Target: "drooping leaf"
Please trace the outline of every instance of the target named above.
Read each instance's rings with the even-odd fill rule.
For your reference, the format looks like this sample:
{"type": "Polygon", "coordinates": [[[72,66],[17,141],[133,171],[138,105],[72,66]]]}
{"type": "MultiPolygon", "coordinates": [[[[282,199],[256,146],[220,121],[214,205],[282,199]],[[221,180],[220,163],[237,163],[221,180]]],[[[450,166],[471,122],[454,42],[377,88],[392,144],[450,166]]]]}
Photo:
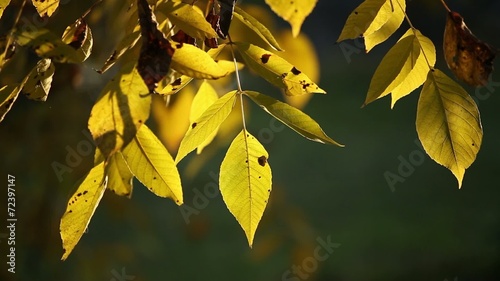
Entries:
{"type": "MultiPolygon", "coordinates": [[[[218,95],[214,88],[205,80],[200,86],[193,101],[191,105],[190,115],[189,120],[191,124],[195,123],[198,119],[214,102],[218,100],[218,95]]],[[[210,144],[217,134],[218,127],[204,142],[197,147],[197,154],[200,154],[205,147],[210,144]]]]}
{"type": "Polygon", "coordinates": [[[107,179],[104,175],[104,161],[92,168],[71,198],[69,200],[64,214],[61,219],[60,226],[60,231],[64,252],[61,259],[65,261],[79,241],[86,229],[103,195],[107,185],[107,179]]]}
{"type": "Polygon", "coordinates": [[[293,1],[271,0],[264,1],[268,4],[275,13],[288,22],[289,22],[292,28],[292,33],[295,38],[300,32],[301,27],[305,19],[312,11],[316,5],[317,0],[297,0],[293,1]]]}
{"type": "Polygon", "coordinates": [[[488,44],[476,38],[465,23],[461,15],[455,12],[450,11],[447,18],[444,35],[443,43],[443,47],[446,61],[448,66],[457,77],[461,80],[472,86],[483,86],[488,83],[488,79],[493,69],[493,61],[498,51],[488,44]]]}
{"type": "Polygon", "coordinates": [[[46,29],[40,28],[35,30],[27,29],[16,32],[16,42],[20,45],[33,49],[38,56],[42,58],[51,58],[54,62],[69,63],[80,63],[85,60],[76,49],[62,41],[63,40],[48,30],[46,29]]]}
{"type": "Polygon", "coordinates": [[[51,17],[54,12],[55,12],[59,5],[60,0],[32,0],[32,2],[36,9],[40,17],[51,17]]]}
{"type": "Polygon", "coordinates": [[[244,130],[232,141],[221,165],[219,181],[221,194],[226,205],[239,223],[246,235],[250,247],[252,247],[255,233],[258,225],[262,217],[267,204],[272,187],[272,174],[270,166],[268,162],[269,155],[265,149],[254,136],[244,130]]]}
{"type": "Polygon", "coordinates": [[[426,152],[433,160],[449,169],[456,176],[460,189],[465,171],[474,161],[481,145],[483,134],[478,107],[470,96],[463,88],[450,78],[437,69],[429,72],[427,80],[424,85],[419,99],[417,113],[416,123],[418,135],[426,152]]]}
{"type": "Polygon", "coordinates": [[[37,65],[33,68],[28,77],[22,91],[28,98],[38,101],[46,101],[48,95],[50,90],[53,77],[55,71],[55,67],[51,60],[52,59],[43,59],[38,61],[37,65]]]}
{"type": "Polygon", "coordinates": [[[391,13],[386,22],[377,30],[364,36],[364,41],[366,52],[369,52],[372,48],[381,43],[386,41],[396,30],[398,30],[404,20],[406,7],[406,1],[402,0],[391,0],[385,2],[384,7],[380,9],[388,13],[389,9],[391,9],[390,13],[391,13]]]}
{"type": "Polygon", "coordinates": [[[167,40],[162,32],[158,28],[158,24],[155,16],[146,0],[137,0],[138,9],[139,23],[141,28],[142,44],[139,58],[137,66],[138,71],[147,86],[150,93],[156,93],[157,83],[165,77],[169,71],[172,58],[174,54],[175,50],[171,45],[170,41],[167,40]]]}
{"type": "Polygon", "coordinates": [[[435,49],[431,41],[423,35],[417,30],[414,31],[410,28],[388,52],[384,57],[375,72],[372,78],[364,105],[369,103],[390,93],[404,82],[407,81],[404,86],[398,89],[397,94],[393,100],[393,104],[401,97],[408,94],[416,88],[424,83],[426,79],[427,73],[434,65],[436,60],[435,49]],[[427,60],[431,65],[427,65],[427,60]]]}
{"type": "Polygon", "coordinates": [[[150,110],[151,96],[147,94],[148,90],[133,63],[130,63],[122,67],[121,71],[104,87],[98,100],[93,107],[91,113],[88,124],[93,137],[96,141],[98,147],[107,159],[114,153],[120,150],[130,142],[133,138],[140,126],[148,119],[150,110]]]}
{"type": "Polygon", "coordinates": [[[0,0],[0,19],[2,16],[4,11],[7,7],[10,4],[11,0],[0,0]]]}
{"type": "Polygon", "coordinates": [[[177,163],[182,160],[185,156],[205,142],[219,127],[232,111],[236,98],[237,91],[231,91],[220,98],[209,107],[196,121],[192,123],[185,136],[181,142],[175,161],[177,163]]]}
{"type": "Polygon", "coordinates": [[[0,122],[3,121],[3,120],[5,116],[12,107],[13,104],[17,99],[22,88],[22,85],[6,85],[0,88],[0,122]]]}
{"type": "Polygon", "coordinates": [[[279,51],[283,51],[283,50],[278,43],[271,32],[261,23],[256,19],[242,9],[237,6],[236,5],[234,13],[234,17],[239,21],[248,27],[252,30],[273,48],[279,51]]]}
{"type": "Polygon", "coordinates": [[[248,43],[241,43],[239,42],[234,44],[236,44],[246,64],[252,69],[265,79],[276,86],[284,89],[286,95],[292,96],[315,93],[324,94],[326,92],[320,88],[308,77],[294,66],[282,58],[277,55],[259,47],[248,43]]]}
{"type": "Polygon", "coordinates": [[[133,175],[128,166],[121,151],[111,155],[108,165],[107,169],[108,181],[108,189],[112,191],[116,194],[120,196],[125,196],[130,198],[132,194],[133,184],[133,175]]]}
{"type": "Polygon", "coordinates": [[[67,27],[62,36],[62,41],[76,50],[77,50],[78,60],[85,61],[90,55],[92,50],[93,44],[93,39],[91,30],[88,26],[84,19],[77,19],[73,24],[67,27]]]}
{"type": "Polygon", "coordinates": [[[202,12],[194,6],[180,1],[161,1],[158,5],[158,10],[166,14],[168,18],[178,29],[182,30],[190,36],[202,40],[206,38],[214,38],[218,36],[210,24],[206,20],[202,12]]]}
{"type": "Polygon", "coordinates": [[[252,91],[245,91],[244,93],[248,96],[265,111],[302,136],[310,140],[326,144],[332,144],[340,146],[343,146],[326,135],[316,121],[301,111],[287,104],[265,95],[252,91]]]}
{"type": "Polygon", "coordinates": [[[152,192],[158,196],[172,199],[178,205],[183,205],[183,197],[180,176],[173,160],[170,154],[150,129],[144,124],[138,131],[132,142],[131,141],[123,151],[123,155],[134,176],[148,188],[152,192]]]}
{"type": "Polygon", "coordinates": [[[192,45],[178,43],[174,45],[175,52],[172,58],[171,67],[178,72],[189,77],[200,79],[217,79],[226,76],[228,73],[218,65],[208,53],[192,45]]]}

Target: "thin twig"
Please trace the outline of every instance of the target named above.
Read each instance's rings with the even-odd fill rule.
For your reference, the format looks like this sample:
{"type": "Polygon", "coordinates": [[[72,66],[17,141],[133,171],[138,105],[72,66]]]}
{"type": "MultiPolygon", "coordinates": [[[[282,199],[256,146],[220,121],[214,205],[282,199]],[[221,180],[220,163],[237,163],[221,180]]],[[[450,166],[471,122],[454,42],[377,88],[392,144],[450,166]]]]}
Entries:
{"type": "Polygon", "coordinates": [[[444,7],[447,11],[448,12],[449,12],[450,14],[451,10],[447,5],[444,0],[441,0],[441,4],[442,3],[444,7]]]}

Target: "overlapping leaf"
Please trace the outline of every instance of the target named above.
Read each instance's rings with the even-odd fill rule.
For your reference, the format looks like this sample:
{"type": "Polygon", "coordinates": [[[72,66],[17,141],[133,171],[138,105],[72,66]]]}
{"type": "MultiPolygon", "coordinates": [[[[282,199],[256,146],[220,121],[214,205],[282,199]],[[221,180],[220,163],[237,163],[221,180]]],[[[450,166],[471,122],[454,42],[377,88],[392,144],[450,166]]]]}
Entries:
{"type": "MultiPolygon", "coordinates": [[[[192,102],[191,106],[190,117],[189,119],[191,124],[195,123],[198,119],[214,102],[218,100],[218,95],[214,88],[205,80],[200,86],[196,95],[192,102]]],[[[200,154],[205,147],[214,139],[217,133],[218,127],[204,142],[197,147],[197,153],[200,154]]]]}
{"type": "Polygon", "coordinates": [[[65,213],[61,219],[60,226],[60,231],[64,252],[62,258],[63,261],[68,257],[82,236],[86,229],[105,191],[108,182],[104,176],[104,162],[101,163],[92,168],[68,202],[65,213]]]}
{"type": "Polygon", "coordinates": [[[384,12],[389,14],[388,8],[391,9],[389,18],[387,20],[379,29],[371,33],[364,35],[364,40],[366,52],[369,52],[372,48],[381,43],[386,41],[401,25],[405,17],[406,1],[402,0],[393,0],[389,1],[386,1],[383,7],[384,12]]]}
{"type": "Polygon", "coordinates": [[[40,17],[51,17],[54,12],[55,12],[59,5],[60,0],[32,0],[32,2],[36,9],[40,17]]]}
{"type": "Polygon", "coordinates": [[[236,98],[237,91],[233,91],[226,94],[213,103],[194,123],[192,123],[181,143],[175,161],[176,163],[180,161],[189,153],[204,143],[219,127],[232,111],[236,98]]]}
{"type": "Polygon", "coordinates": [[[290,23],[294,37],[296,37],[300,32],[301,27],[305,19],[312,11],[316,5],[317,0],[297,0],[293,1],[271,0],[264,1],[269,5],[274,12],[282,18],[290,23]]]}
{"type": "Polygon", "coordinates": [[[242,9],[235,5],[234,17],[252,30],[273,48],[279,51],[284,51],[279,45],[277,41],[269,30],[261,23],[256,19],[242,9]]]}
{"type": "Polygon", "coordinates": [[[106,171],[108,178],[108,189],[112,191],[116,194],[120,196],[126,196],[130,198],[132,194],[133,182],[133,175],[128,166],[121,151],[111,155],[106,171]]]}
{"type": "Polygon", "coordinates": [[[55,71],[55,67],[51,60],[52,59],[41,59],[37,64],[30,73],[22,90],[23,93],[30,99],[41,101],[46,101],[48,95],[50,90],[53,77],[55,71]]]}
{"type": "Polygon", "coordinates": [[[294,66],[282,58],[277,55],[259,47],[248,43],[235,43],[237,46],[244,59],[246,64],[265,79],[276,86],[284,89],[285,94],[292,96],[315,93],[326,93],[308,77],[294,66]]]}
{"type": "Polygon", "coordinates": [[[319,125],[319,124],[306,114],[299,110],[287,104],[265,95],[251,91],[245,91],[244,93],[252,99],[257,104],[268,113],[304,137],[310,140],[322,143],[332,144],[340,146],[343,146],[326,135],[319,125]]]}
{"type": "Polygon", "coordinates": [[[474,101],[466,91],[454,81],[439,70],[434,70],[428,73],[427,80],[424,85],[418,102],[417,117],[416,123],[418,135],[427,154],[438,163],[448,168],[456,176],[460,189],[465,171],[474,161],[481,145],[483,133],[480,118],[479,111],[474,101]]]}
{"type": "Polygon", "coordinates": [[[171,67],[178,72],[189,77],[200,79],[217,79],[225,76],[229,73],[220,67],[208,53],[190,44],[182,44],[178,43],[174,45],[175,51],[172,58],[171,67]]]}
{"type": "Polygon", "coordinates": [[[150,110],[151,96],[147,94],[148,90],[141,77],[137,71],[133,63],[124,66],[119,73],[104,87],[98,100],[92,109],[89,121],[89,128],[99,148],[102,152],[106,159],[116,151],[120,150],[132,140],[139,127],[148,119],[150,110]]]}
{"type": "Polygon", "coordinates": [[[9,37],[5,36],[1,36],[0,39],[0,71],[1,71],[6,62],[10,60],[13,56],[15,54],[16,48],[15,42],[8,42],[9,37]],[[9,44],[8,48],[7,44],[9,44]]]}
{"type": "Polygon", "coordinates": [[[152,192],[158,196],[163,197],[170,198],[178,205],[183,204],[183,197],[180,176],[173,160],[170,154],[159,140],[147,126],[141,126],[133,140],[127,146],[123,151],[124,158],[134,176],[140,181],[152,192]]]}
{"type": "Polygon", "coordinates": [[[267,205],[272,186],[272,174],[270,166],[268,162],[269,155],[265,149],[254,136],[243,130],[232,142],[227,152],[221,165],[219,182],[220,186],[220,190],[224,201],[229,210],[235,217],[246,234],[250,247],[252,246],[256,230],[267,205]]]}
{"type": "Polygon", "coordinates": [[[373,75],[365,102],[365,105],[392,92],[393,92],[392,106],[400,98],[410,93],[425,82],[429,68],[434,66],[436,59],[436,52],[431,40],[424,36],[417,30],[409,29],[389,51],[384,57],[373,75]]]}

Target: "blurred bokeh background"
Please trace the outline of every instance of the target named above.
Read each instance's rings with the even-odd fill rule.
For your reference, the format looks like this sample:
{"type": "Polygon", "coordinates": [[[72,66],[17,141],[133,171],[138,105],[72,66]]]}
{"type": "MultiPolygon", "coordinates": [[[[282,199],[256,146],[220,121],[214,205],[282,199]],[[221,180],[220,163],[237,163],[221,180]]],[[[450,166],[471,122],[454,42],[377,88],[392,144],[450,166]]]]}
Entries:
{"type": "MultiPolygon", "coordinates": [[[[172,201],[154,196],[137,181],[131,199],[106,192],[84,236],[66,262],[60,261],[62,250],[59,232],[59,221],[78,182],[92,166],[92,153],[86,155],[59,180],[52,166],[54,162],[65,163],[68,153],[89,141],[85,133],[90,110],[104,84],[112,77],[115,67],[101,76],[95,72],[110,54],[121,35],[128,1],[104,0],[89,16],[88,21],[94,35],[94,52],[84,65],[57,65],[52,89],[46,103],[34,102],[21,96],[0,126],[1,177],[6,178],[8,173],[16,176],[16,274],[7,273],[6,209],[0,212],[2,220],[0,231],[1,280],[116,280],[295,280],[345,281],[364,280],[472,280],[500,280],[500,185],[496,177],[500,171],[499,127],[500,89],[500,73],[494,72],[491,86],[479,89],[464,86],[476,99],[481,112],[484,134],[481,150],[475,162],[467,171],[460,191],[452,174],[423,154],[416,142],[415,122],[418,91],[400,101],[391,111],[389,98],[383,98],[361,109],[371,77],[382,57],[409,26],[405,23],[392,38],[366,55],[358,41],[348,41],[343,46],[335,42],[348,15],[361,1],[318,1],[316,8],[303,25],[302,33],[313,45],[317,56],[295,55],[289,59],[299,66],[319,62],[319,84],[329,94],[313,97],[303,110],[316,120],[331,137],[347,146],[342,148],[311,142],[272,121],[271,117],[248,101],[248,129],[259,138],[269,152],[274,182],[270,201],[256,234],[253,249],[249,248],[244,234],[217,194],[204,201],[199,194],[212,192],[219,167],[230,140],[222,138],[198,156],[192,155],[178,165],[184,185],[185,204],[196,209],[196,213],[186,216],[172,201]],[[413,161],[413,170],[391,188],[384,176],[387,172],[397,174],[401,160],[413,161]],[[335,243],[334,251],[318,250],[327,257],[321,261],[314,259],[316,249],[322,245],[321,240],[335,243]]],[[[470,28],[479,38],[500,47],[500,1],[449,0],[447,5],[463,15],[470,28]]],[[[433,40],[439,53],[437,67],[448,73],[441,50],[446,13],[438,0],[408,1],[408,14],[416,27],[433,40]]],[[[60,11],[48,21],[39,20],[33,8],[27,8],[22,18],[50,29],[59,34],[92,4],[87,1],[63,1],[60,11]]],[[[263,1],[238,1],[273,28],[280,43],[290,40],[291,29],[285,22],[273,14],[263,1]]],[[[37,60],[33,53],[21,51],[0,75],[1,85],[19,81],[37,60]]],[[[167,147],[175,147],[175,140],[164,139],[183,118],[156,108],[148,124],[158,132],[167,147]]],[[[243,87],[279,97],[280,91],[246,70],[242,78],[243,87]]],[[[5,12],[0,29],[4,34],[9,29],[21,1],[14,1],[5,12]]],[[[180,95],[172,101],[173,105],[183,103],[180,95]]],[[[6,202],[6,191],[1,191],[1,202],[6,202]]],[[[191,94],[182,94],[189,100],[191,94]]]]}

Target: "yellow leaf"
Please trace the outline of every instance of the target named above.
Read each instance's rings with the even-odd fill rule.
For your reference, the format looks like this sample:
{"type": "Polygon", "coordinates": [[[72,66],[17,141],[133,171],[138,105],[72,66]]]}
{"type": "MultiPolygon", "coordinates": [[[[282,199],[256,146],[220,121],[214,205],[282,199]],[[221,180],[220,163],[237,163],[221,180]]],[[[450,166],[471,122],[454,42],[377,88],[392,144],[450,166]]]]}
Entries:
{"type": "Polygon", "coordinates": [[[319,125],[311,117],[299,110],[289,105],[257,92],[249,91],[243,92],[252,99],[257,104],[268,113],[284,124],[292,129],[302,136],[310,140],[325,144],[327,143],[337,145],[342,147],[343,145],[338,143],[326,135],[319,125]]]}
{"type": "Polygon", "coordinates": [[[170,154],[154,134],[150,130],[145,124],[138,131],[132,142],[123,150],[123,155],[130,169],[136,178],[141,182],[152,192],[158,196],[163,197],[170,198],[178,205],[183,204],[183,197],[180,176],[173,160],[170,154]]]}
{"type": "Polygon", "coordinates": [[[164,98],[160,96],[154,97],[153,101],[152,110],[155,120],[158,125],[157,130],[158,137],[167,148],[173,156],[178,149],[181,141],[188,129],[190,123],[189,118],[189,113],[195,93],[192,87],[188,86],[174,96],[169,96],[170,101],[166,102],[164,98]]]}
{"type": "Polygon", "coordinates": [[[68,257],[82,236],[86,229],[105,191],[107,184],[107,180],[104,176],[104,161],[92,168],[71,198],[69,200],[64,214],[61,219],[60,226],[60,231],[64,252],[62,258],[63,261],[68,257]]]}
{"type": "Polygon", "coordinates": [[[325,94],[326,92],[320,88],[306,75],[284,59],[273,53],[254,45],[247,43],[243,43],[237,42],[236,45],[247,65],[265,79],[276,86],[285,89],[285,94],[291,96],[315,93],[325,94]]]}
{"type": "Polygon", "coordinates": [[[7,85],[0,88],[0,122],[3,121],[3,120],[5,116],[12,107],[13,104],[17,99],[22,88],[22,85],[7,85]]]}
{"type": "Polygon", "coordinates": [[[182,74],[193,78],[202,79],[217,79],[225,76],[229,73],[221,68],[208,53],[190,44],[182,44],[173,42],[172,45],[175,49],[175,51],[171,63],[171,68],[182,74]]]}
{"type": "Polygon", "coordinates": [[[399,98],[410,93],[414,89],[423,84],[425,80],[425,76],[429,70],[425,57],[426,55],[432,68],[435,62],[435,50],[431,41],[422,35],[416,29],[417,37],[410,28],[391,49],[386,54],[377,68],[372,78],[364,105],[365,105],[377,99],[385,96],[391,92],[404,82],[407,81],[404,86],[398,89],[395,97],[399,98]],[[424,47],[425,56],[421,51],[424,47]],[[420,59],[422,56],[424,60],[420,59]],[[407,90],[407,92],[402,91],[407,90]]]}
{"type": "Polygon", "coordinates": [[[74,23],[66,28],[62,36],[62,41],[72,47],[76,50],[77,56],[79,61],[85,61],[90,55],[92,50],[93,44],[93,39],[91,29],[83,19],[77,19],[74,23]]]}
{"type": "Polygon", "coordinates": [[[7,7],[10,4],[11,0],[0,0],[0,19],[2,16],[4,11],[7,7]]]}
{"type": "Polygon", "coordinates": [[[265,149],[254,136],[243,130],[232,142],[223,160],[221,165],[219,182],[221,194],[225,203],[229,210],[234,216],[244,231],[248,240],[250,247],[252,247],[254,236],[267,204],[272,186],[272,175],[270,166],[268,162],[269,155],[265,149]]]}
{"type": "Polygon", "coordinates": [[[252,30],[267,43],[274,49],[279,51],[283,51],[274,37],[270,31],[262,24],[256,19],[242,9],[237,6],[235,6],[233,15],[236,20],[238,20],[252,30]]]}
{"type": "Polygon", "coordinates": [[[233,91],[224,95],[211,105],[196,121],[192,123],[186,134],[181,142],[175,161],[177,163],[183,159],[186,155],[205,142],[219,127],[228,116],[233,109],[236,98],[237,91],[233,91]]]}
{"type": "Polygon", "coordinates": [[[46,101],[48,95],[50,90],[53,77],[55,71],[55,67],[51,60],[52,59],[41,59],[37,64],[30,73],[24,86],[22,92],[30,99],[41,101],[46,101]]]}
{"type": "MultiPolygon", "coordinates": [[[[214,102],[218,100],[218,95],[214,88],[205,80],[200,86],[196,95],[192,102],[189,121],[192,125],[214,102]]],[[[204,142],[197,147],[197,154],[200,154],[204,148],[210,144],[217,134],[218,127],[204,142]]]]}
{"type": "Polygon", "coordinates": [[[300,32],[301,27],[305,19],[312,11],[316,5],[317,0],[297,0],[293,1],[271,0],[264,1],[268,4],[275,13],[285,20],[289,22],[292,28],[292,33],[295,38],[300,32]]]}
{"type": "Polygon", "coordinates": [[[32,2],[36,9],[40,17],[48,17],[52,16],[52,15],[58,7],[59,5],[59,0],[32,0],[32,2]]]}
{"type": "Polygon", "coordinates": [[[386,1],[384,5],[384,10],[387,14],[390,7],[390,13],[392,13],[384,24],[377,30],[372,33],[365,35],[364,40],[366,52],[369,52],[372,48],[381,43],[385,41],[400,27],[405,17],[406,1],[394,0],[391,1],[386,1]]]}
{"type": "MultiPolygon", "coordinates": [[[[288,32],[281,32],[278,37],[283,47],[286,51],[279,53],[281,57],[294,65],[295,65],[305,73],[307,73],[309,78],[315,83],[319,82],[320,74],[320,64],[314,45],[306,35],[302,33],[295,38],[288,32]]],[[[293,96],[285,95],[286,102],[294,107],[301,109],[308,103],[312,96],[313,95],[307,95],[293,96]]]]}
{"type": "Polygon", "coordinates": [[[429,72],[427,79],[424,85],[418,103],[416,123],[417,131],[419,137],[426,152],[433,160],[449,169],[456,176],[460,189],[465,171],[474,161],[481,145],[483,133],[480,118],[479,111],[474,101],[462,87],[450,78],[437,69],[429,72]]]}
{"type": "Polygon", "coordinates": [[[157,11],[165,13],[168,18],[178,29],[183,30],[187,34],[192,37],[203,40],[206,38],[216,38],[217,36],[215,31],[205,18],[202,12],[193,5],[184,3],[180,1],[159,1],[157,11]]]}
{"type": "Polygon", "coordinates": [[[123,156],[122,152],[116,152],[110,159],[107,167],[106,168],[106,173],[108,176],[108,189],[112,191],[116,194],[120,196],[125,196],[131,198],[133,185],[132,186],[133,179],[133,175],[128,166],[123,156]]]}
{"type": "Polygon", "coordinates": [[[134,63],[129,63],[123,67],[119,73],[104,87],[98,100],[93,107],[91,113],[88,123],[93,137],[96,141],[98,147],[107,159],[115,152],[120,150],[130,142],[141,125],[148,119],[150,110],[151,96],[147,95],[148,90],[141,77],[137,71],[134,63]]]}

